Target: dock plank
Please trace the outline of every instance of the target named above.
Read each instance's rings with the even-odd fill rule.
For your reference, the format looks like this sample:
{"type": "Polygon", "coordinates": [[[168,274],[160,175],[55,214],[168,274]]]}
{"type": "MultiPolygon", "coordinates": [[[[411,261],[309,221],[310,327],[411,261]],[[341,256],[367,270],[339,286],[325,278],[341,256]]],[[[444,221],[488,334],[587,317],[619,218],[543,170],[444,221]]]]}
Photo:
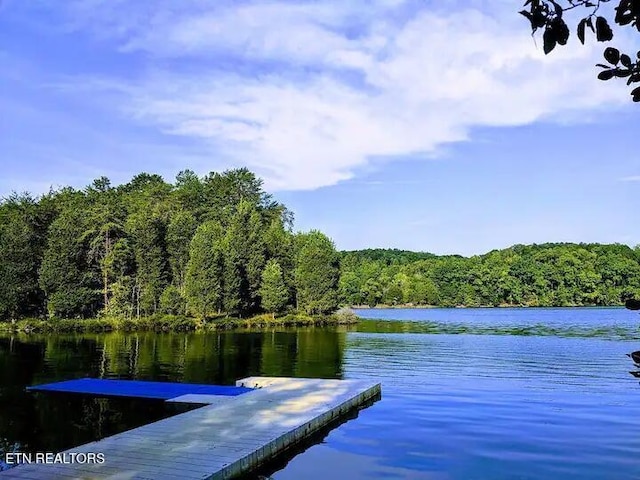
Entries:
{"type": "Polygon", "coordinates": [[[188,479],[229,479],[248,472],[299,442],[346,413],[379,396],[382,390],[379,383],[356,380],[332,380],[264,377],[251,377],[237,382],[237,387],[248,387],[254,390],[171,417],[68,450],[64,453],[92,452],[104,454],[105,464],[21,465],[0,473],[0,479],[82,478],[109,479],[181,478],[188,479]]]}

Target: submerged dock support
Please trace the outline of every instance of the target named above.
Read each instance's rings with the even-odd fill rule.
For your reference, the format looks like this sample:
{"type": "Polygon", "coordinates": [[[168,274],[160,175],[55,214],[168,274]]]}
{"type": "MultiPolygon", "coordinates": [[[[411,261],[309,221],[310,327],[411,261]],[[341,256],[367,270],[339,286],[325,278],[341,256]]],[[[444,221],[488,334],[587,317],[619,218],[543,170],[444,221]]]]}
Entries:
{"type": "Polygon", "coordinates": [[[32,464],[15,467],[0,474],[0,479],[94,478],[107,479],[230,479],[252,471],[303,441],[319,430],[382,395],[380,383],[358,380],[333,380],[266,377],[251,377],[237,381],[237,386],[255,389],[217,403],[213,397],[209,405],[66,451],[67,456],[73,453],[102,453],[105,463],[32,464]]]}

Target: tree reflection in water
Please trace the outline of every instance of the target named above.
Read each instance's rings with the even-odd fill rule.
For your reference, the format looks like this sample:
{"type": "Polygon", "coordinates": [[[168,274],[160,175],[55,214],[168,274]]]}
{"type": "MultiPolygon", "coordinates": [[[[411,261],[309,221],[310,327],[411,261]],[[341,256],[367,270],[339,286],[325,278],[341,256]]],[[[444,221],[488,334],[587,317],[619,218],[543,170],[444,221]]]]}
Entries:
{"type": "Polygon", "coordinates": [[[329,378],[342,378],[342,367],[345,345],[346,330],[339,328],[305,328],[254,332],[244,331],[206,333],[123,333],[0,337],[0,458],[4,460],[6,452],[60,451],[182,412],[188,407],[146,399],[100,398],[81,395],[44,393],[36,394],[25,392],[25,386],[84,377],[130,379],[194,383],[233,384],[236,379],[254,375],[329,378]]]}

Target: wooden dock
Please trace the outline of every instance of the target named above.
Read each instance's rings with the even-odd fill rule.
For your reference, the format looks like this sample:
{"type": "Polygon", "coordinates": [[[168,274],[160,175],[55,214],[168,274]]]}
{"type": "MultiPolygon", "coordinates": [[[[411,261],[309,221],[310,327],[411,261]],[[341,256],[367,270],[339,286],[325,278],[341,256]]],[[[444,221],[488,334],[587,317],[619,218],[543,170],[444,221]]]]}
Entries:
{"type": "Polygon", "coordinates": [[[111,479],[115,480],[134,479],[230,479],[251,471],[297,444],[328,424],[381,395],[380,383],[357,380],[333,380],[266,377],[249,377],[236,384],[257,389],[235,397],[220,397],[213,395],[188,395],[169,400],[178,402],[205,403],[203,407],[68,450],[62,453],[103,453],[105,461],[101,464],[76,463],[62,464],[24,464],[0,473],[0,479],[111,479]]]}

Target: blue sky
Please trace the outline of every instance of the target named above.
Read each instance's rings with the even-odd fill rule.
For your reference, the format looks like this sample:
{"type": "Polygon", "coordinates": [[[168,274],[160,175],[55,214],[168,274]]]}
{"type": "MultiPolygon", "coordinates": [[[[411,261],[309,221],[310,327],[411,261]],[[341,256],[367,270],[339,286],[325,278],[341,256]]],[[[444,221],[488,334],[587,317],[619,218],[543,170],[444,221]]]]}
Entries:
{"type": "MultiPolygon", "coordinates": [[[[267,188],[295,212],[298,229],[320,228],[342,249],[385,247],[470,255],[515,244],[554,241],[640,243],[639,201],[640,159],[636,142],[640,108],[630,102],[626,86],[594,79],[603,45],[571,45],[546,57],[532,40],[525,21],[517,14],[518,2],[380,0],[344,2],[159,0],[155,2],[78,0],[30,2],[5,0],[0,8],[0,149],[1,155],[0,196],[13,191],[43,192],[61,185],[82,187],[103,174],[120,184],[141,171],[159,173],[170,181],[181,169],[190,168],[201,174],[245,165],[264,177],[267,188]]],[[[633,38],[620,31],[616,38],[617,46],[633,45],[633,38]]]]}

